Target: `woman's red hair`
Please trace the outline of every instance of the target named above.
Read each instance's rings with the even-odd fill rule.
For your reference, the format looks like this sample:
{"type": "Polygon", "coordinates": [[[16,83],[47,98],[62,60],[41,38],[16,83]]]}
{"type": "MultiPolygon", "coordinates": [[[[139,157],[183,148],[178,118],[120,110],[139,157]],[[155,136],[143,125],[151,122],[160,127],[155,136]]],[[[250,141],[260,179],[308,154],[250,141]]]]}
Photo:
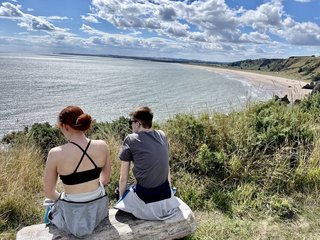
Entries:
{"type": "Polygon", "coordinates": [[[61,111],[59,115],[59,124],[64,124],[68,125],[72,128],[77,130],[84,131],[88,130],[91,126],[92,120],[91,116],[88,114],[83,112],[83,111],[80,107],[76,106],[68,106],[61,111]]]}

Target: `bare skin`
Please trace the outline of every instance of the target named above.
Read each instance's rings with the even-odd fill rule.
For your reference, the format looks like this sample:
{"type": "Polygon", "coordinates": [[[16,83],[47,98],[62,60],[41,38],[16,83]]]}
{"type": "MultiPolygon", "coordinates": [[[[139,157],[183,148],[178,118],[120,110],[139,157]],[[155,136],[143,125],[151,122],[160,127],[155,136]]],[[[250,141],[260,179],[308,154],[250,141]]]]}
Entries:
{"type": "MultiPolygon", "coordinates": [[[[61,146],[56,147],[50,150],[47,158],[45,171],[44,182],[45,188],[44,186],[45,197],[50,199],[57,200],[61,194],[56,190],[58,175],[67,175],[73,173],[83,153],[78,147],[70,143],[68,143],[61,146]]],[[[107,144],[102,140],[92,140],[89,148],[87,152],[97,166],[102,168],[102,170],[99,178],[88,182],[74,185],[63,185],[65,194],[75,194],[93,191],[99,187],[99,181],[105,186],[110,180],[110,156],[107,144]]],[[[74,129],[67,125],[63,124],[60,128],[62,132],[67,139],[76,143],[85,149],[89,141],[84,132],[74,129]]],[[[77,171],[80,172],[92,169],[95,167],[86,155],[84,158],[77,171]]]]}

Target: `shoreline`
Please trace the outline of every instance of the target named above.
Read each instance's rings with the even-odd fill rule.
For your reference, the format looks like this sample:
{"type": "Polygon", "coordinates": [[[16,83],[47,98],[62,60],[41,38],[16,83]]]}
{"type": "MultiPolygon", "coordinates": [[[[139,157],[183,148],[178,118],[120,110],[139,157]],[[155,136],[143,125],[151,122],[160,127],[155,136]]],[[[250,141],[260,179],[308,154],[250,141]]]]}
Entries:
{"type": "Polygon", "coordinates": [[[271,87],[276,88],[281,92],[280,98],[287,95],[290,102],[293,102],[298,99],[302,99],[310,93],[311,93],[311,89],[302,89],[303,86],[307,84],[307,82],[281,77],[250,72],[243,70],[239,70],[223,68],[197,65],[183,64],[187,66],[192,67],[204,69],[213,72],[223,74],[232,74],[236,76],[241,76],[251,84],[258,88],[263,88],[267,91],[271,91],[266,88],[271,87]]]}

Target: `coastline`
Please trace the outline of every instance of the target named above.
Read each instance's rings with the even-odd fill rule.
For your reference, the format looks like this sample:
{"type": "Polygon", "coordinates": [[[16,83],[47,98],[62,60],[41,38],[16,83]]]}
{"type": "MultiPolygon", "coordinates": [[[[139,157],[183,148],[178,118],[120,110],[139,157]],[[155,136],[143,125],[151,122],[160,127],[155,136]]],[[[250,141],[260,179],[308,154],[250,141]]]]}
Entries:
{"type": "Polygon", "coordinates": [[[223,74],[232,74],[236,76],[240,76],[244,78],[254,86],[258,88],[262,88],[268,91],[268,87],[271,87],[279,89],[281,94],[279,97],[287,96],[290,102],[294,102],[297,99],[302,99],[312,91],[308,89],[302,89],[303,86],[307,84],[307,82],[281,77],[250,72],[242,70],[238,70],[232,69],[207,66],[184,64],[182,64],[187,66],[192,67],[204,69],[213,72],[223,74]]]}

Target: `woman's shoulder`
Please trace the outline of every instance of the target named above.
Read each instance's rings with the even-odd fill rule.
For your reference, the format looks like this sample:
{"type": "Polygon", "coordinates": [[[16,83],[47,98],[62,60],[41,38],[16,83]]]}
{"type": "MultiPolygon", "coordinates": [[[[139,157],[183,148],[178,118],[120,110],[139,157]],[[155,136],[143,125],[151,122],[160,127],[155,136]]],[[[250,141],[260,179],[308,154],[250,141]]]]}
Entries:
{"type": "Polygon", "coordinates": [[[108,143],[107,145],[106,141],[102,140],[91,140],[91,146],[92,150],[93,150],[101,154],[106,152],[107,150],[108,152],[108,143]]]}
{"type": "Polygon", "coordinates": [[[64,147],[64,145],[60,145],[62,146],[53,147],[55,148],[50,149],[49,154],[57,154],[63,151],[64,147]]]}
{"type": "Polygon", "coordinates": [[[48,154],[48,159],[46,160],[54,161],[58,159],[60,159],[63,154],[64,150],[63,146],[58,146],[56,147],[55,147],[51,149],[50,150],[48,154]]]}
{"type": "Polygon", "coordinates": [[[107,145],[106,141],[102,140],[91,140],[91,144],[93,145],[100,146],[107,146],[107,145]]]}

